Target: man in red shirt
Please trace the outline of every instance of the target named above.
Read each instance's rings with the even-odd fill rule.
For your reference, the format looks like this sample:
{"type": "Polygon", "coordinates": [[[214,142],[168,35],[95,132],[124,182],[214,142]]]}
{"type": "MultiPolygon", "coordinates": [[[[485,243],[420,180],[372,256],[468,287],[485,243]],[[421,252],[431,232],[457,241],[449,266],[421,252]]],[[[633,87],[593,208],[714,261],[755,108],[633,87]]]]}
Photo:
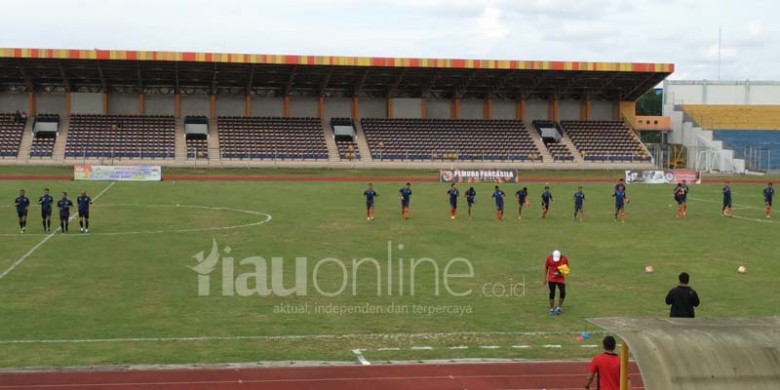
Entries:
{"type": "Polygon", "coordinates": [[[560,315],[562,311],[562,307],[566,294],[565,278],[568,271],[568,259],[564,256],[558,250],[554,250],[551,256],[547,256],[545,267],[543,284],[549,285],[549,316],[560,315]],[[556,286],[559,291],[559,296],[558,305],[555,307],[555,298],[556,286]],[[565,264],[564,271],[560,270],[565,264]]]}
{"type": "Polygon", "coordinates": [[[584,388],[589,389],[597,374],[596,389],[603,390],[620,390],[620,357],[614,351],[617,344],[613,336],[606,336],[603,340],[604,353],[598,355],[594,357],[588,367],[588,378],[584,388]]]}

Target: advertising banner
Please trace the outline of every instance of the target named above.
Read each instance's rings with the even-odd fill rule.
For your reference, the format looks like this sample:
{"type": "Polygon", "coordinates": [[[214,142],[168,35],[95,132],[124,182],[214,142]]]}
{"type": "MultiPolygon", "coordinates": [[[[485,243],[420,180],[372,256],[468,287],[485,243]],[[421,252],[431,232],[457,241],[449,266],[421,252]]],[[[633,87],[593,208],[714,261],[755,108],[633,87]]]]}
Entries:
{"type": "Polygon", "coordinates": [[[74,167],[74,180],[105,181],[162,181],[162,171],[160,166],[110,166],[88,165],[78,165],[74,167]]]}
{"type": "Polygon", "coordinates": [[[692,184],[699,184],[701,179],[699,171],[691,170],[626,170],[626,183],[633,183],[658,184],[675,184],[684,180],[692,184]]]}
{"type": "Polygon", "coordinates": [[[518,170],[488,169],[453,169],[451,170],[440,170],[439,175],[440,182],[447,183],[460,183],[465,182],[469,183],[490,182],[498,183],[509,182],[518,182],[518,170]]]}

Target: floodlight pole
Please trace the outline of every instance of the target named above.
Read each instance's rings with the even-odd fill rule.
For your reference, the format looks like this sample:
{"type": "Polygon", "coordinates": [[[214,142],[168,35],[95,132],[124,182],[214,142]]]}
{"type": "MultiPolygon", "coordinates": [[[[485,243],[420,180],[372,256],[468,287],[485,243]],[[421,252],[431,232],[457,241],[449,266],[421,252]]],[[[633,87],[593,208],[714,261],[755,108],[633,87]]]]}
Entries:
{"type": "Polygon", "coordinates": [[[621,362],[620,369],[620,390],[629,390],[628,382],[629,364],[629,348],[625,340],[622,340],[620,358],[621,362]]]}

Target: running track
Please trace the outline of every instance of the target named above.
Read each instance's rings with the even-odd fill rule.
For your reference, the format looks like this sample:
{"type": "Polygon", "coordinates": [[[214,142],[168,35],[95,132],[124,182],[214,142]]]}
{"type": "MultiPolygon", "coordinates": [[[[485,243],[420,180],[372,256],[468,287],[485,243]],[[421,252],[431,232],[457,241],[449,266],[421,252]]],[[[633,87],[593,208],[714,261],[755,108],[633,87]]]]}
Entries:
{"type": "MultiPolygon", "coordinates": [[[[579,362],[538,362],[531,363],[436,364],[309,367],[290,368],[204,369],[193,369],[142,371],[85,371],[0,373],[0,389],[117,390],[137,389],[144,390],[238,390],[258,389],[289,390],[383,390],[387,389],[422,390],[475,390],[494,389],[515,390],[546,389],[571,390],[583,388],[587,363],[579,362]]],[[[636,365],[632,365],[631,376],[633,389],[643,389],[636,365]]]]}

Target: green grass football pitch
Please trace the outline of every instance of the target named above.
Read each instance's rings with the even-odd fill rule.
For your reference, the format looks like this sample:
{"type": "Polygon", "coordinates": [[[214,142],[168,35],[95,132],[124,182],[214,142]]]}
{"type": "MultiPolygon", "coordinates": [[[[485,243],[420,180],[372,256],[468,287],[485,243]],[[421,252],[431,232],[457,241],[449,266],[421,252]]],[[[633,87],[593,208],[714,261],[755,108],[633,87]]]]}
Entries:
{"type": "Polygon", "coordinates": [[[377,183],[376,221],[366,222],[361,183],[203,182],[116,183],[95,201],[89,234],[79,234],[77,221],[71,221],[71,234],[42,235],[38,207],[31,207],[27,234],[20,235],[11,203],[19,188],[26,188],[34,203],[41,188],[49,186],[54,195],[85,189],[94,197],[104,191],[110,182],[0,182],[7,204],[0,209],[5,217],[0,226],[0,273],[17,266],[0,279],[0,367],[36,367],[135,364],[242,362],[276,360],[356,360],[352,349],[361,349],[370,361],[471,358],[583,358],[591,355],[600,335],[585,319],[609,316],[667,316],[663,298],[680,271],[687,271],[703,302],[696,315],[703,317],[766,316],[780,313],[780,264],[776,259],[779,220],[764,220],[760,185],[734,185],[735,218],[720,218],[720,185],[693,185],[688,216],[676,221],[669,185],[629,186],[630,201],[625,225],[612,220],[611,184],[586,184],[586,221],[573,222],[571,197],[577,183],[551,184],[556,201],[547,220],[541,220],[538,200],[542,184],[529,185],[532,203],[519,223],[512,197],[517,186],[503,186],[508,195],[505,221],[496,222],[490,184],[477,184],[478,200],[471,222],[466,217],[463,199],[456,221],[448,219],[447,184],[413,184],[411,220],[401,220],[397,192],[402,183],[377,183]],[[296,257],[306,257],[304,296],[242,295],[241,287],[256,287],[254,272],[259,261],[254,255],[266,259],[272,276],[272,257],[282,257],[283,288],[295,288],[296,257]],[[541,285],[542,262],[552,249],[560,249],[572,262],[564,314],[552,318],[547,315],[547,289],[541,285]],[[214,242],[218,248],[216,266],[199,296],[199,276],[194,270],[196,254],[208,255],[214,242]],[[366,261],[353,273],[353,259],[376,258],[381,270],[366,261]],[[585,329],[594,332],[594,338],[579,343],[574,336],[585,329]],[[233,278],[223,278],[227,257],[233,258],[233,278]],[[387,273],[388,245],[392,250],[392,275],[387,273]],[[473,277],[451,277],[468,273],[467,263],[473,267],[473,277]],[[746,275],[735,272],[739,264],[748,267],[746,275]],[[653,265],[655,273],[645,274],[644,266],[653,265]]]}

